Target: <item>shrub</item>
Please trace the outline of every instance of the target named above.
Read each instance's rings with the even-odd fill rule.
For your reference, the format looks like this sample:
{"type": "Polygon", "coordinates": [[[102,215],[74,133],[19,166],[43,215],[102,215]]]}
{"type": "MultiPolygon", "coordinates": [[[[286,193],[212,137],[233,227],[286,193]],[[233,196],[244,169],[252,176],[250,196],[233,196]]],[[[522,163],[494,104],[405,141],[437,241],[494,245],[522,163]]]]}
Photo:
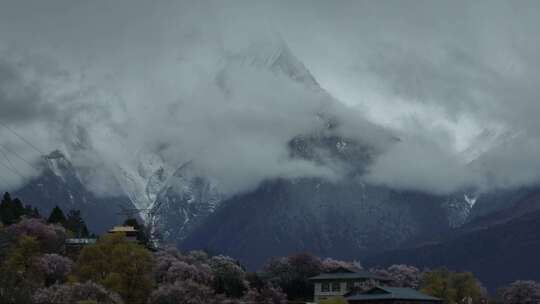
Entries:
{"type": "Polygon", "coordinates": [[[111,304],[122,304],[123,302],[118,294],[107,290],[101,285],[91,282],[87,282],[85,283],[81,283],[56,285],[38,290],[32,298],[34,304],[61,304],[86,303],[111,304]]]}

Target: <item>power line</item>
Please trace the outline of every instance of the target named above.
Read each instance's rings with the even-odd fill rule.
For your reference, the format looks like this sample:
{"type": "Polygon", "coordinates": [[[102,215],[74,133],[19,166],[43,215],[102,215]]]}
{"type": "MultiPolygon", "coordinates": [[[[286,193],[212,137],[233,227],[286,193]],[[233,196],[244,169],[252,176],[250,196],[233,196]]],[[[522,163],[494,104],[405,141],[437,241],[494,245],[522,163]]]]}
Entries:
{"type": "Polygon", "coordinates": [[[19,159],[24,162],[31,167],[39,171],[40,169],[29,161],[24,158],[17,153],[9,149],[5,146],[1,144],[0,143],[0,147],[4,150],[14,155],[19,159]]]}
{"type": "Polygon", "coordinates": [[[26,179],[21,173],[5,164],[6,163],[0,162],[1,166],[2,165],[9,170],[23,179],[26,179]]]}
{"type": "Polygon", "coordinates": [[[8,163],[12,168],[16,168],[15,167],[7,155],[4,151],[0,150],[0,154],[1,152],[2,154],[8,163]]]}
{"type": "Polygon", "coordinates": [[[1,121],[0,122],[0,126],[2,126],[8,130],[16,136],[21,140],[27,144],[31,147],[41,155],[46,155],[42,151],[29,141],[25,139],[22,135],[19,134],[14,130],[6,124],[1,121]]]}
{"type": "MultiPolygon", "coordinates": [[[[0,121],[0,125],[8,130],[25,143],[29,145],[33,149],[38,152],[40,156],[46,155],[42,151],[29,141],[6,124],[0,121]]],[[[6,154],[2,150],[2,153],[6,159],[11,165],[13,168],[10,167],[1,161],[0,164],[1,165],[6,168],[13,173],[18,176],[23,180],[26,180],[27,178],[17,170],[6,154]]],[[[20,159],[35,169],[40,170],[37,168],[24,158],[18,154],[2,145],[1,146],[3,149],[13,154],[20,159]]],[[[27,184],[32,188],[35,186],[31,184],[27,184]]],[[[5,181],[7,180],[3,177],[0,177],[5,181]]]]}
{"type": "MultiPolygon", "coordinates": [[[[11,171],[15,173],[23,179],[26,179],[26,177],[20,172],[9,158],[7,154],[2,150],[0,148],[0,154],[1,152],[8,163],[11,167],[12,170],[11,171]]],[[[3,166],[9,169],[7,165],[3,163],[2,164],[3,166]]],[[[3,147],[4,149],[6,148],[4,147],[3,147]]],[[[33,165],[32,168],[34,168],[33,165]]],[[[0,146],[1,148],[1,144],[0,146]]]]}
{"type": "MultiPolygon", "coordinates": [[[[29,179],[26,177],[15,169],[10,168],[9,166],[4,163],[0,161],[0,165],[4,166],[6,168],[13,173],[22,179],[23,181],[29,179]]],[[[36,186],[31,183],[27,183],[29,184],[25,185],[36,190],[41,191],[36,186]]],[[[9,184],[9,181],[4,177],[0,175],[0,179],[9,184]]],[[[3,191],[8,189],[0,189],[3,191]]]]}

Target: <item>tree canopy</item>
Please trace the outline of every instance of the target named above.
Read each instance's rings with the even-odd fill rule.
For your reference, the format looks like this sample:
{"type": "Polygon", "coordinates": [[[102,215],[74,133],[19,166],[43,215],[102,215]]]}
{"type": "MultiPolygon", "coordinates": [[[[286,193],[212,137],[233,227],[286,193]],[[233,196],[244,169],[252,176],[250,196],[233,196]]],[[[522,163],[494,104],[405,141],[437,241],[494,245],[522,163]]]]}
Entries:
{"type": "Polygon", "coordinates": [[[101,237],[96,244],[87,246],[82,250],[76,263],[77,275],[81,281],[92,281],[102,285],[110,290],[120,294],[126,302],[136,304],[141,303],[145,303],[152,287],[153,282],[151,273],[152,267],[152,258],[150,253],[142,246],[126,241],[123,235],[116,234],[101,237]]]}
{"type": "Polygon", "coordinates": [[[422,278],[421,291],[427,294],[443,299],[445,304],[466,303],[470,301],[474,303],[478,303],[482,296],[482,288],[479,282],[471,272],[452,272],[444,268],[426,272],[422,278]]]}
{"type": "Polygon", "coordinates": [[[12,199],[10,193],[6,192],[3,197],[0,203],[0,219],[4,225],[10,225],[16,223],[26,212],[25,208],[20,200],[16,198],[12,199]]]}

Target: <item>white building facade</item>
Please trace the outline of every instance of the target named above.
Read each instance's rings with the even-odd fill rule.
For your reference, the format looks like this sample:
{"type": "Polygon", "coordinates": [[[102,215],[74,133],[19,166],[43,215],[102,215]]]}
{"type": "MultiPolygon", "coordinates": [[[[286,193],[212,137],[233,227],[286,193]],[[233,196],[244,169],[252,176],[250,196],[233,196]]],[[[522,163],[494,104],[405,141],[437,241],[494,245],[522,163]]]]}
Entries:
{"type": "Polygon", "coordinates": [[[319,304],[321,300],[323,300],[339,296],[343,296],[354,290],[361,290],[368,289],[373,286],[385,283],[387,279],[373,274],[366,271],[353,271],[343,268],[341,268],[331,273],[324,273],[309,279],[314,285],[314,302],[319,304]]]}

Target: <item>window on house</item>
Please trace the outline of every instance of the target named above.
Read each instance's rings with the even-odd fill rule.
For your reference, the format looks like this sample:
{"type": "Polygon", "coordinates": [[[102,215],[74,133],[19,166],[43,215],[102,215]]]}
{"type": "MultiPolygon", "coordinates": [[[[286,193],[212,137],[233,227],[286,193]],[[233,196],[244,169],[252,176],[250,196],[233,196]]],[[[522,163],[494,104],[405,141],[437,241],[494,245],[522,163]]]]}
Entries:
{"type": "Polygon", "coordinates": [[[347,291],[352,291],[354,287],[354,282],[352,281],[348,281],[347,284],[347,291]]]}
{"type": "Polygon", "coordinates": [[[333,282],[332,285],[332,291],[340,291],[341,287],[340,289],[340,283],[338,282],[333,282]]]}
{"type": "Polygon", "coordinates": [[[328,292],[330,290],[330,286],[329,283],[322,283],[321,287],[321,291],[324,292],[328,292]]]}

